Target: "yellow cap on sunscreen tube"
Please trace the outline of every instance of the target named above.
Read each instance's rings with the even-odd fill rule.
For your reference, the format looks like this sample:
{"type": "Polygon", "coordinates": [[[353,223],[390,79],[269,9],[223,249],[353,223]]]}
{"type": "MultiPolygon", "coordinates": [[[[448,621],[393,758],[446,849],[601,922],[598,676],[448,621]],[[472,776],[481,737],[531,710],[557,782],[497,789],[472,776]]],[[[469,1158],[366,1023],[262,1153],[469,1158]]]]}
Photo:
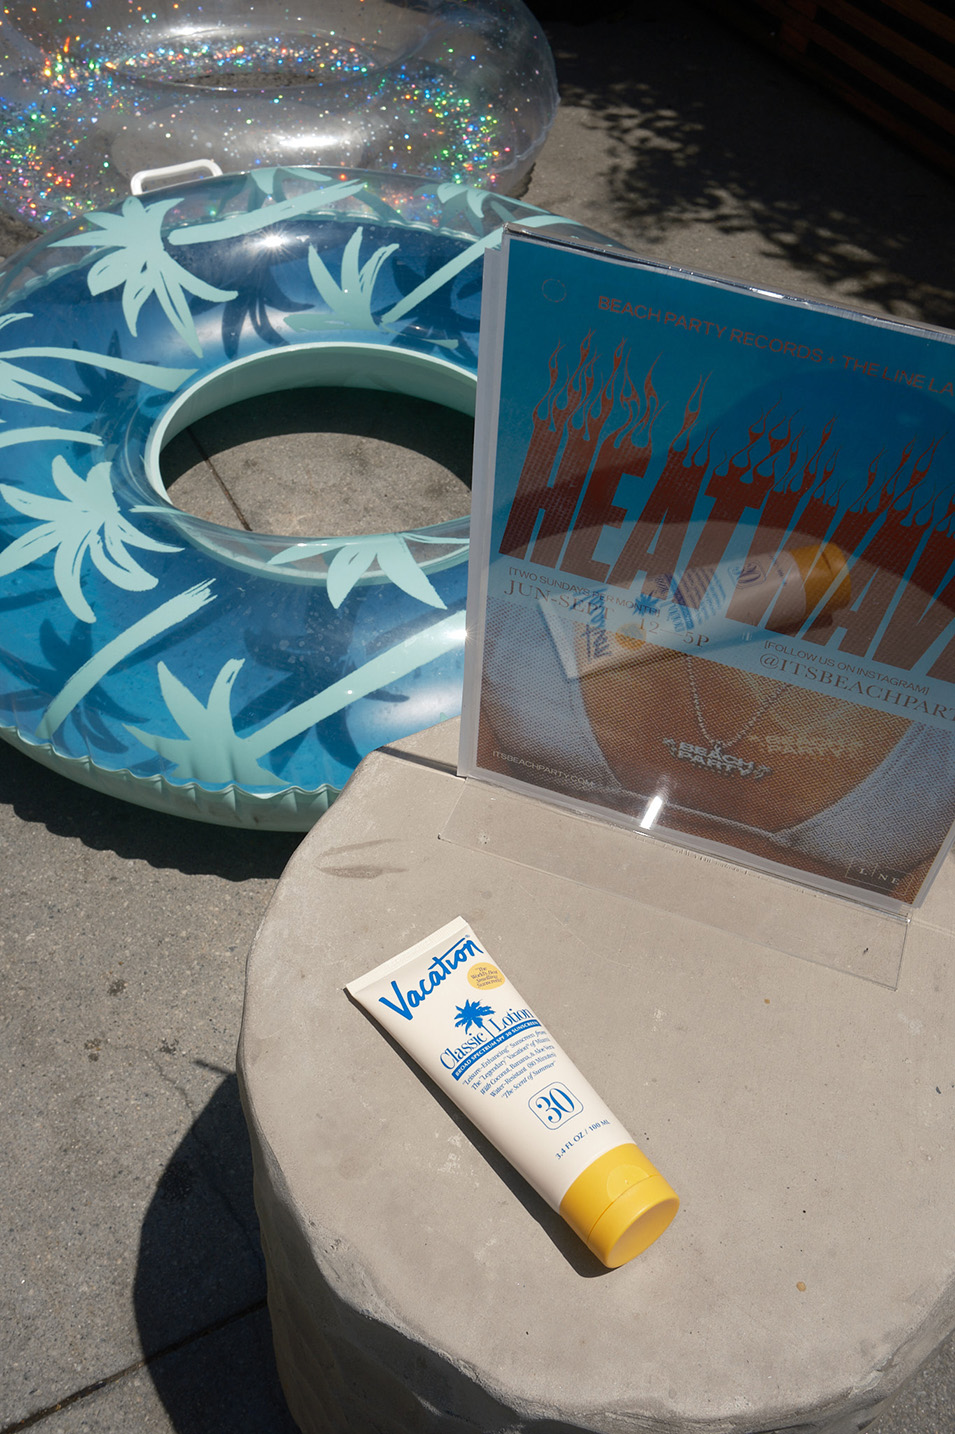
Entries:
{"type": "Polygon", "coordinates": [[[662,1234],[677,1213],[680,1199],[667,1182],[635,1144],[623,1144],[610,1150],[593,1162],[572,1183],[560,1203],[559,1213],[607,1268],[617,1268],[640,1254],[662,1234]]]}
{"type": "Polygon", "coordinates": [[[810,614],[829,593],[824,612],[828,614],[849,605],[852,597],[852,587],[850,574],[844,553],[835,543],[820,544],[793,549],[791,555],[798,567],[805,587],[806,614],[810,614]]]}

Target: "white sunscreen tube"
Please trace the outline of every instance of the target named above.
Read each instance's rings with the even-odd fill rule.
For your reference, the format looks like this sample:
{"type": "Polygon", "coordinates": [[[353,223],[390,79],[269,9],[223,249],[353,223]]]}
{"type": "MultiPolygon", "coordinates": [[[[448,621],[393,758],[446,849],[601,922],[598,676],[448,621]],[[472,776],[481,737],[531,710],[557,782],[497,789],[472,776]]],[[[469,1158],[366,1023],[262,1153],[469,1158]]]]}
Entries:
{"type": "Polygon", "coordinates": [[[607,1267],[616,1268],[642,1252],[666,1229],[678,1210],[678,1197],[509,982],[461,917],[344,988],[394,1037],[554,1210],[558,1212],[607,1267]]]}
{"type": "Polygon", "coordinates": [[[574,610],[555,609],[545,600],[539,603],[567,678],[580,678],[603,669],[633,664],[660,656],[661,651],[697,648],[707,651],[740,643],[739,624],[758,627],[771,606],[774,632],[796,627],[823,602],[823,615],[849,604],[852,584],[844,555],[834,543],[825,543],[719,565],[686,570],[674,588],[672,574],[663,574],[647,581],[640,597],[649,607],[636,618],[608,627],[606,595],[600,592],[578,599],[581,616],[574,622],[574,610]],[[597,611],[600,623],[586,614],[597,611]]]}

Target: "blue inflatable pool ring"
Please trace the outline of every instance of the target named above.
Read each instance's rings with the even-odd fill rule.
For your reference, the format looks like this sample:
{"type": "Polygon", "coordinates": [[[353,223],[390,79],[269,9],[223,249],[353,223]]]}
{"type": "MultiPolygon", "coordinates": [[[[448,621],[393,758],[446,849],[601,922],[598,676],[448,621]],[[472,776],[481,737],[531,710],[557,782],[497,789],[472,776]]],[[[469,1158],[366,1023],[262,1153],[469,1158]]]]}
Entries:
{"type": "Polygon", "coordinates": [[[235,173],[282,164],[334,165],[452,180],[514,194],[525,180],[556,113],[558,96],[553,56],[539,23],[522,0],[263,0],[243,7],[230,0],[154,0],[146,7],[119,0],[6,0],[0,19],[0,207],[41,229],[86,211],[122,201],[136,173],[204,159],[235,173]]]}
{"type": "Polygon", "coordinates": [[[303,830],[318,819],[364,754],[460,711],[468,544],[467,518],[412,532],[302,540],[221,527],[177,509],[164,488],[158,459],[164,445],[195,420],[225,405],[292,388],[326,384],[398,391],[473,413],[483,255],[509,221],[550,234],[608,242],[573,222],[490,192],[359,172],[278,169],[221,177],[163,190],[81,218],[19,250],[0,270],[0,735],[30,756],[82,783],[147,806],[220,823],[303,830]]]}

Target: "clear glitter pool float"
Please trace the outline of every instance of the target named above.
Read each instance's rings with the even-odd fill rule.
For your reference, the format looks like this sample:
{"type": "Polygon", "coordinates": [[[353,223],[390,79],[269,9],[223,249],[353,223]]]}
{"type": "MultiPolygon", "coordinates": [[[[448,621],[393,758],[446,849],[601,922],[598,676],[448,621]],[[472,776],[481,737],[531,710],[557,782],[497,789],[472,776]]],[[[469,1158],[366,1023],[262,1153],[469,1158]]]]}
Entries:
{"type": "Polygon", "coordinates": [[[159,0],[146,7],[124,0],[9,0],[0,20],[0,207],[39,228],[122,199],[136,172],[196,159],[212,159],[222,170],[243,171],[280,164],[337,165],[448,179],[512,193],[519,189],[555,117],[557,94],[552,54],[538,24],[521,0],[309,0],[300,6],[265,0],[246,7],[222,0],[159,0]]]}
{"type": "Polygon", "coordinates": [[[146,806],[229,824],[303,830],[317,820],[365,753],[460,711],[469,524],[466,518],[413,532],[307,539],[254,534],[217,525],[175,508],[163,485],[158,458],[164,444],[196,419],[223,406],[287,388],[327,384],[399,391],[473,413],[483,257],[507,223],[600,241],[600,237],[568,220],[484,190],[362,173],[276,170],[180,185],[71,222],[16,253],[0,270],[0,735],[28,755],[79,781],[146,806]]]}

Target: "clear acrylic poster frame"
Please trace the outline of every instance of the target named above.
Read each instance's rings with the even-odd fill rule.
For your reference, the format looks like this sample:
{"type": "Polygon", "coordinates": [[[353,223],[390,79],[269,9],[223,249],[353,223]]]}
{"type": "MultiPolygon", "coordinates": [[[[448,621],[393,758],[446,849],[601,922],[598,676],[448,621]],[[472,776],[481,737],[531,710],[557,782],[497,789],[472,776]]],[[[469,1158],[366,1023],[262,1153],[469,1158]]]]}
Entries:
{"type": "MultiPolygon", "coordinates": [[[[465,776],[634,833],[650,880],[638,899],[672,900],[688,885],[672,866],[692,854],[700,920],[710,919],[699,855],[717,859],[706,877],[749,875],[737,920],[746,933],[769,901],[781,923],[772,944],[802,955],[822,904],[836,923],[881,922],[880,942],[901,948],[908,911],[922,903],[955,835],[955,739],[945,724],[955,706],[946,653],[955,633],[945,564],[934,594],[918,589],[933,545],[946,553],[955,494],[952,459],[954,336],[758,290],[574,243],[545,241],[513,228],[486,267],[476,434],[467,648],[459,771],[465,776]],[[921,591],[914,672],[898,634],[921,591]],[[841,851],[862,832],[863,861],[841,851]],[[643,734],[627,748],[627,713],[643,734]],[[871,859],[884,839],[886,860],[871,859]]],[[[539,846],[530,864],[552,871],[567,862],[539,846]]],[[[450,839],[470,840],[461,814],[450,839]]]]}

